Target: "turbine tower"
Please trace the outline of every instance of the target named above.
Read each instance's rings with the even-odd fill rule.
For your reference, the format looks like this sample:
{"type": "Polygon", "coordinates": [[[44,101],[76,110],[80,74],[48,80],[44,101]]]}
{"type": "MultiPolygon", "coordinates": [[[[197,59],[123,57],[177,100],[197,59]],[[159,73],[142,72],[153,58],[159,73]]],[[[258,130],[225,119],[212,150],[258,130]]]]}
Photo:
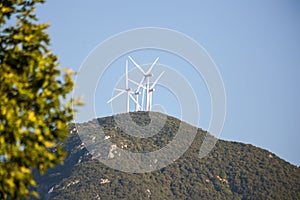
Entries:
{"type": "MultiPolygon", "coordinates": [[[[149,111],[150,95],[149,97],[150,89],[150,77],[152,77],[153,76],[152,71],[159,58],[158,56],[155,61],[154,61],[150,67],[147,72],[144,71],[141,66],[136,63],[132,58],[133,57],[128,56],[128,57],[132,62],[142,73],[144,77],[142,82],[144,82],[146,86],[146,111],[149,111]]],[[[143,101],[142,99],[142,106],[144,102],[143,101]]],[[[143,93],[143,97],[144,99],[144,95],[143,93]]],[[[144,91],[143,92],[144,94],[144,91]]]]}
{"type": "Polygon", "coordinates": [[[109,100],[108,99],[107,103],[110,103],[115,99],[125,93],[127,93],[126,106],[126,112],[129,112],[130,101],[130,97],[138,106],[138,101],[137,101],[133,98],[132,94],[134,94],[134,93],[131,89],[130,87],[129,89],[128,80],[129,80],[128,77],[128,60],[126,60],[125,82],[125,89],[121,89],[115,88],[113,89],[120,92],[109,100]]]}

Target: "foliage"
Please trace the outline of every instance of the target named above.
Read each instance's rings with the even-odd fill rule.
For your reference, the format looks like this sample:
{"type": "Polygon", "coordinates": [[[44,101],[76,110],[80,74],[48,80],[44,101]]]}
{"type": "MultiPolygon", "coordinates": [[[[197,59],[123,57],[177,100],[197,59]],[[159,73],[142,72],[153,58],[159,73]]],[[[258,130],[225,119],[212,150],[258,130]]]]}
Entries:
{"type": "MultiPolygon", "coordinates": [[[[128,144],[128,151],[139,152],[153,151],[164,146],[175,136],[180,120],[168,116],[162,131],[156,135],[145,140],[125,134],[117,125],[113,117],[102,118],[85,123],[70,125],[70,136],[64,144],[64,148],[68,151],[64,167],[60,165],[50,170],[43,176],[37,175],[38,189],[45,199],[145,199],[300,199],[300,169],[284,161],[272,153],[248,144],[219,140],[214,148],[207,157],[200,159],[198,153],[204,137],[208,133],[200,128],[194,141],[186,153],[175,162],[160,170],[147,173],[136,174],[126,173],[114,170],[99,162],[82,144],[76,130],[79,126],[84,127],[84,133],[80,133],[80,137],[84,136],[92,138],[99,129],[97,124],[101,124],[106,135],[110,136],[109,140],[121,147],[124,143],[128,144]],[[110,182],[100,184],[103,179],[110,182]]],[[[144,112],[130,113],[136,123],[145,124],[149,123],[148,113],[144,112]]],[[[160,118],[161,113],[153,116],[160,118]]],[[[189,125],[186,130],[193,128],[189,125]]]]}
{"type": "Polygon", "coordinates": [[[39,24],[36,16],[34,12],[35,8],[38,3],[43,3],[43,0],[0,0],[0,7],[0,119],[0,199],[8,199],[6,198],[19,199],[32,195],[36,196],[38,195],[35,191],[31,191],[31,187],[36,185],[32,173],[32,169],[37,169],[44,173],[48,168],[53,166],[63,160],[65,154],[61,146],[56,146],[57,141],[64,139],[68,132],[67,124],[73,117],[73,112],[71,108],[71,99],[68,99],[67,94],[72,90],[73,84],[70,71],[62,74],[58,67],[57,57],[48,49],[50,38],[45,29],[50,25],[46,24],[39,24]]]}

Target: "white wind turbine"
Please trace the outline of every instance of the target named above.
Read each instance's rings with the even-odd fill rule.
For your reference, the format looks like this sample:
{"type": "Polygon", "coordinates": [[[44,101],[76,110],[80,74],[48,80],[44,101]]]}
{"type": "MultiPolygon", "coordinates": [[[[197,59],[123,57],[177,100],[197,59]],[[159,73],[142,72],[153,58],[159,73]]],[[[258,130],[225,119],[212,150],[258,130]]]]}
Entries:
{"type": "MultiPolygon", "coordinates": [[[[152,109],[152,92],[156,91],[155,90],[155,87],[158,82],[162,76],[165,72],[166,71],[163,71],[149,88],[149,106],[148,110],[151,111],[152,109]]],[[[142,88],[145,90],[147,88],[142,84],[143,80],[142,78],[142,81],[139,83],[138,83],[130,79],[128,80],[133,83],[138,86],[138,87],[135,93],[136,95],[136,102],[138,102],[138,95],[140,94],[139,89],[142,88]]],[[[142,101],[141,108],[143,107],[143,99],[142,101]]],[[[138,108],[139,104],[137,104],[136,108],[138,108]]],[[[138,111],[138,109],[135,110],[138,111]]],[[[144,93],[143,94],[144,96],[144,93]]]]}
{"type": "Polygon", "coordinates": [[[131,95],[135,93],[129,88],[128,83],[128,60],[126,60],[126,71],[125,78],[126,76],[125,85],[125,89],[121,89],[115,88],[113,89],[120,92],[109,100],[108,99],[107,103],[110,103],[115,99],[121,95],[125,93],[127,93],[126,111],[127,112],[129,112],[130,101],[130,97],[136,104],[138,104],[138,100],[137,102],[133,97],[133,96],[131,95]]]}
{"type": "MultiPolygon", "coordinates": [[[[152,70],[157,62],[159,58],[158,56],[155,61],[154,61],[146,73],[142,68],[141,67],[141,66],[136,63],[132,58],[133,57],[128,56],[128,57],[133,63],[142,73],[144,76],[144,78],[142,82],[144,82],[146,85],[146,111],[149,111],[149,106],[150,100],[149,95],[150,85],[149,87],[150,78],[152,75],[153,77],[152,70]]],[[[144,99],[144,90],[143,92],[143,97],[144,99]]],[[[142,100],[142,106],[144,102],[143,102],[143,98],[142,100]]]]}

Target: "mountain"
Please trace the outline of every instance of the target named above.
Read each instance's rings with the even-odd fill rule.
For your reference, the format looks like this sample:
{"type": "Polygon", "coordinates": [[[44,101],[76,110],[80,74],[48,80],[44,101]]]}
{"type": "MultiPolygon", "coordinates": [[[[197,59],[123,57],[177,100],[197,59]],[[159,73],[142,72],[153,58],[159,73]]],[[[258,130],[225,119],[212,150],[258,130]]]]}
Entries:
{"type": "MultiPolygon", "coordinates": [[[[116,122],[114,117],[99,118],[85,123],[76,124],[70,124],[70,135],[63,145],[67,153],[64,165],[59,165],[51,169],[45,175],[35,174],[38,185],[37,189],[43,199],[140,199],[300,199],[300,169],[281,159],[273,153],[249,144],[219,140],[209,154],[203,158],[199,158],[199,150],[205,136],[213,137],[198,127],[196,137],[188,149],[178,160],[159,170],[145,173],[127,173],[112,169],[96,159],[95,153],[91,154],[87,149],[87,145],[82,143],[76,130],[80,126],[85,136],[95,140],[94,136],[99,130],[99,123],[103,129],[106,136],[100,140],[108,139],[119,147],[134,152],[151,152],[166,146],[175,136],[181,123],[178,119],[158,113],[152,113],[151,119],[148,112],[136,112],[130,114],[134,122],[144,127],[153,120],[167,119],[158,134],[147,138],[134,137],[123,132],[116,122]]],[[[184,131],[195,130],[195,127],[185,124],[184,131]]],[[[121,156],[117,152],[114,156],[121,156]]]]}

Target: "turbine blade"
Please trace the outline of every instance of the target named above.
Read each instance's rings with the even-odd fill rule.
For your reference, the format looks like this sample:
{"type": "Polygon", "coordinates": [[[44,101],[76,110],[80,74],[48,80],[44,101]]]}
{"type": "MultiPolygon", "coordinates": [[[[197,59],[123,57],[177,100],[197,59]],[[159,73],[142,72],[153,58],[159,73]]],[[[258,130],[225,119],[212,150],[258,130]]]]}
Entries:
{"type": "Polygon", "coordinates": [[[138,104],[138,103],[134,97],[129,93],[130,98],[137,104],[138,104]]]}
{"type": "Polygon", "coordinates": [[[140,67],[141,66],[137,64],[132,58],[133,57],[128,56],[128,57],[139,70],[145,75],[145,71],[140,67]]]}
{"type": "Polygon", "coordinates": [[[164,70],[158,77],[152,85],[150,89],[153,89],[158,82],[159,80],[165,72],[164,70]]]}
{"type": "Polygon", "coordinates": [[[142,87],[144,87],[142,83],[143,83],[144,79],[143,77],[140,83],[138,83],[130,79],[129,78],[129,82],[131,82],[137,86],[138,86],[137,90],[135,91],[140,91],[138,90],[142,87]]]}
{"type": "Polygon", "coordinates": [[[153,63],[149,69],[146,73],[146,74],[150,74],[152,70],[157,62],[159,58],[158,56],[155,61],[153,63]]]}
{"type": "Polygon", "coordinates": [[[131,82],[137,86],[139,86],[139,83],[136,82],[130,79],[129,78],[129,82],[131,82]]]}
{"type": "Polygon", "coordinates": [[[146,78],[142,78],[139,84],[138,85],[137,91],[139,91],[141,87],[145,87],[143,85],[143,83],[145,79],[146,78]]]}
{"type": "Polygon", "coordinates": [[[123,91],[119,92],[116,96],[112,97],[109,101],[108,99],[107,103],[113,102],[112,101],[127,91],[123,91]]]}
{"type": "Polygon", "coordinates": [[[126,92],[126,90],[117,88],[114,88],[114,90],[122,92],[124,92],[122,91],[126,92]]]}

